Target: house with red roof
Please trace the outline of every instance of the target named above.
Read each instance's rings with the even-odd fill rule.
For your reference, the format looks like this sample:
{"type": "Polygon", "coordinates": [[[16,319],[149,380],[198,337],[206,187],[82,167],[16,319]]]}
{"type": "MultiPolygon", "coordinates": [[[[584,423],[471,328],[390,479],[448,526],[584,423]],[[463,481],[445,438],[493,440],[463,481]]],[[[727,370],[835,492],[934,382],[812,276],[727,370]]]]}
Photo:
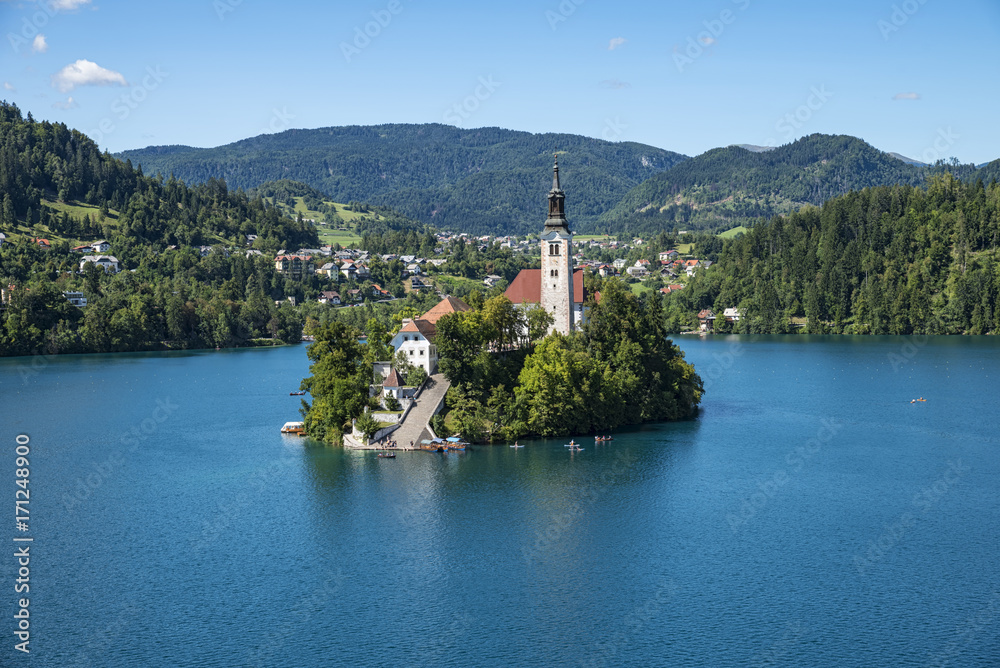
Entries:
{"type": "Polygon", "coordinates": [[[462,300],[448,296],[419,318],[403,320],[403,325],[393,338],[391,344],[396,351],[403,354],[415,366],[420,366],[430,375],[436,372],[438,360],[438,353],[434,341],[436,330],[436,323],[444,316],[452,313],[470,311],[471,307],[462,300]]]}

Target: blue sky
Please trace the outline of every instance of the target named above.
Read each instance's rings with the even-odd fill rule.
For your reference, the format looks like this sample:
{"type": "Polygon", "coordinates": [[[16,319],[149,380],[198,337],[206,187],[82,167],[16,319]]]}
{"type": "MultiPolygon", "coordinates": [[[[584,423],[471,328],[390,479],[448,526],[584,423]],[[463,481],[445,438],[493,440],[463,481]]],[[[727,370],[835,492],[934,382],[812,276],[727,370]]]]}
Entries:
{"type": "Polygon", "coordinates": [[[690,155],[733,143],[781,144],[814,132],[857,135],[879,148],[923,160],[954,157],[976,164],[1000,158],[1000,93],[995,65],[1000,61],[1000,4],[992,0],[851,0],[810,4],[780,0],[717,0],[710,2],[574,0],[510,0],[500,3],[415,0],[280,3],[261,0],[180,0],[154,3],[117,0],[0,0],[4,42],[0,47],[0,95],[41,119],[60,121],[89,134],[110,151],[164,144],[214,146],[281,129],[395,122],[440,122],[466,127],[497,126],[535,132],[568,132],[620,141],[639,141],[690,155]]]}

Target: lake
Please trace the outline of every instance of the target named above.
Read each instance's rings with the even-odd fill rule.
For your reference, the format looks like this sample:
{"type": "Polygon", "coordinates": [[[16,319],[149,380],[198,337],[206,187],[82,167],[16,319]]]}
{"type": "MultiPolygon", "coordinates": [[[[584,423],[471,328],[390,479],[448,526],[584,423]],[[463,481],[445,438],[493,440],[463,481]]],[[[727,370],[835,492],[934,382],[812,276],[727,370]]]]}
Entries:
{"type": "Polygon", "coordinates": [[[20,533],[8,517],[6,556],[0,558],[0,606],[5,616],[1,665],[62,666],[447,666],[576,665],[589,666],[1000,666],[1000,392],[1000,339],[987,338],[798,337],[682,337],[678,342],[710,387],[696,421],[645,426],[614,434],[614,441],[570,453],[562,440],[529,441],[524,449],[482,446],[463,454],[400,453],[396,460],[323,447],[277,432],[285,421],[298,419],[299,398],[288,395],[308,372],[304,346],[257,350],[0,359],[0,421],[4,445],[0,486],[13,513],[16,435],[30,437],[30,532],[20,533]],[[14,651],[17,566],[12,538],[30,536],[30,656],[14,651]]]}

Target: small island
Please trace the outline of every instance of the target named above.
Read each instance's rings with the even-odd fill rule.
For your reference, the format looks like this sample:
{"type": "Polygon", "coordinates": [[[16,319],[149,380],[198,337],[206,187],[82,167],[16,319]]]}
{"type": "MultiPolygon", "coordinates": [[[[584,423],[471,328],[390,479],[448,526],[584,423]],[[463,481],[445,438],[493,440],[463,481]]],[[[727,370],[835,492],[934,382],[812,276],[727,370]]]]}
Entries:
{"type": "MultiPolygon", "coordinates": [[[[588,295],[581,270],[573,269],[572,237],[565,214],[565,199],[556,162],[549,197],[549,214],[540,237],[541,268],[522,270],[504,293],[487,299],[475,292],[470,303],[449,297],[420,317],[400,318],[398,331],[389,332],[377,322],[370,322],[365,345],[360,342],[364,333],[340,322],[329,323],[314,330],[315,341],[308,348],[311,375],[301,385],[313,396],[311,405],[303,401],[304,428],[313,439],[341,445],[348,431],[368,442],[392,427],[373,417],[373,411],[397,412],[403,402],[436,402],[432,414],[443,407],[448,413],[447,424],[439,413],[418,428],[443,437],[454,429],[470,442],[486,443],[509,442],[521,437],[593,434],[647,422],[690,419],[696,415],[704,389],[700,378],[668,336],[660,300],[637,297],[620,280],[604,280],[600,291],[588,295]],[[429,377],[437,390],[430,399],[414,396],[429,377]]],[[[427,419],[427,410],[412,415],[427,419]]]]}

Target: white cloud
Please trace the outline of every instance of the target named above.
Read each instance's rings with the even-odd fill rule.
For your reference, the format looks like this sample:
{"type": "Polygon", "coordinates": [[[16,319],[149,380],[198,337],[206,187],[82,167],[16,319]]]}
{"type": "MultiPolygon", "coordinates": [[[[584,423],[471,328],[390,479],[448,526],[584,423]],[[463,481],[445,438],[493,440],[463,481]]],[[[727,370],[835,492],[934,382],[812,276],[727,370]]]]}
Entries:
{"type": "Polygon", "coordinates": [[[616,89],[621,89],[630,88],[631,84],[627,82],[616,79],[610,79],[608,80],[604,80],[600,82],[600,85],[605,88],[616,89]]]}
{"type": "Polygon", "coordinates": [[[894,96],[892,100],[917,100],[921,99],[920,94],[915,92],[910,92],[906,93],[899,93],[894,96]]]}
{"type": "Polygon", "coordinates": [[[124,86],[128,85],[122,74],[102,67],[91,61],[81,59],[72,64],[68,65],[51,77],[52,86],[64,93],[68,92],[79,86],[88,85],[117,85],[124,86]]]}
{"type": "Polygon", "coordinates": [[[90,4],[91,0],[52,0],[52,7],[57,10],[69,11],[77,9],[84,5],[90,4]]]}
{"type": "Polygon", "coordinates": [[[14,91],[16,90],[14,86],[8,82],[5,81],[3,85],[4,89],[10,91],[14,91]]]}
{"type": "Polygon", "coordinates": [[[706,46],[710,46],[716,43],[716,39],[708,35],[703,35],[705,36],[700,37],[700,41],[706,46]]]}
{"type": "Polygon", "coordinates": [[[66,110],[76,108],[79,106],[72,96],[69,96],[66,101],[58,101],[53,103],[52,107],[54,108],[66,110]]]}
{"type": "Polygon", "coordinates": [[[623,37],[616,37],[611,39],[607,50],[614,50],[619,47],[624,45],[628,41],[623,37]]]}
{"type": "Polygon", "coordinates": [[[32,43],[32,51],[39,53],[44,53],[48,50],[48,45],[45,36],[42,34],[37,34],[32,43]]]}

